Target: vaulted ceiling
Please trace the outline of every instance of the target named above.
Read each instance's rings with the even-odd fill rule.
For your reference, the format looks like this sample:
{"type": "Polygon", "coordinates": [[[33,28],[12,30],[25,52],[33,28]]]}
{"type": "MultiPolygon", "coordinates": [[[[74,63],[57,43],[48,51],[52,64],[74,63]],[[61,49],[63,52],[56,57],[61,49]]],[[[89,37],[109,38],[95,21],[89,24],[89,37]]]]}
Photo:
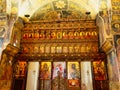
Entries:
{"type": "MultiPolygon", "coordinates": [[[[18,1],[16,0],[12,0],[13,10],[15,5],[18,6],[18,15],[22,17],[27,14],[31,15],[30,16],[30,20],[47,19],[58,17],[56,16],[60,14],[61,16],[67,18],[65,17],[76,18],[84,18],[86,12],[90,12],[92,14],[90,14],[93,19],[94,19],[96,15],[100,10],[105,9],[109,9],[110,7],[110,0],[22,0],[18,1]]],[[[13,11],[15,11],[14,9],[13,11]]]]}

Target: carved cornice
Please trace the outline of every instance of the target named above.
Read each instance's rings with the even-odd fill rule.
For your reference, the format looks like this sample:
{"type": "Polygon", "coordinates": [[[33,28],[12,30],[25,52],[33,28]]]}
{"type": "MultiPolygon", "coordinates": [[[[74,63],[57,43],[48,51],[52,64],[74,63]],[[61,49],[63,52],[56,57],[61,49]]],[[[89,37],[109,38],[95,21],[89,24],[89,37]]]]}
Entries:
{"type": "Polygon", "coordinates": [[[19,52],[19,48],[16,47],[10,44],[8,44],[4,51],[5,52],[9,55],[14,56],[19,52]]]}
{"type": "Polygon", "coordinates": [[[78,60],[82,61],[87,60],[93,61],[94,60],[104,60],[106,58],[106,54],[104,53],[81,53],[79,54],[18,54],[16,58],[17,60],[26,61],[33,61],[38,60],[36,61],[45,60],[51,60],[55,61],[53,60],[57,61],[56,60],[58,61],[61,60],[59,61],[64,60],[62,61],[70,60],[68,61],[73,60],[78,60]]]}
{"type": "Polygon", "coordinates": [[[102,49],[105,53],[109,53],[107,52],[111,51],[112,47],[113,49],[113,45],[112,41],[107,40],[103,43],[102,48],[102,49]]]}

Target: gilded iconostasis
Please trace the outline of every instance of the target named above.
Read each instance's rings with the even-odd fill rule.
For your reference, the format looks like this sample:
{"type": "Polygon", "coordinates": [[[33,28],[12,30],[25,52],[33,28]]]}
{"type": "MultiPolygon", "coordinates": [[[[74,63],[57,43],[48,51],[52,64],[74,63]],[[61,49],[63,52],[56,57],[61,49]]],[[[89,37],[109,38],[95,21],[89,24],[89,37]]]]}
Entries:
{"type": "MultiPolygon", "coordinates": [[[[120,17],[119,18],[120,12],[120,10],[119,12],[120,6],[120,0],[0,0],[0,57],[2,57],[2,62],[0,62],[0,81],[1,79],[0,85],[0,89],[2,90],[10,88],[11,84],[11,74],[8,70],[12,72],[11,65],[11,61],[14,59],[10,56],[5,54],[7,53],[5,52],[1,55],[2,51],[5,49],[9,42],[13,44],[13,46],[20,48],[20,38],[21,38],[20,34],[20,30],[24,27],[23,22],[23,21],[27,21],[28,19],[31,21],[42,20],[61,19],[69,19],[90,20],[96,20],[96,17],[98,22],[96,22],[99,28],[100,46],[101,48],[104,43],[108,40],[110,40],[110,45],[113,45],[110,47],[107,42],[108,47],[114,49],[107,53],[108,55],[108,63],[109,79],[116,82],[119,81],[120,63],[120,51],[119,53],[120,42],[119,37],[120,39],[120,21],[119,23],[120,17]],[[111,36],[111,32],[115,36],[113,37],[111,36]],[[6,76],[5,73],[8,72],[6,76]]],[[[102,78],[98,76],[97,72],[95,75],[96,80],[97,79],[103,80],[107,78],[106,77],[105,74],[102,78]]],[[[47,65],[48,65],[52,64],[48,62],[49,63],[42,62],[41,65],[42,66],[40,70],[47,65]]],[[[15,71],[16,73],[16,78],[21,72],[21,76],[24,76],[24,70],[23,72],[17,71],[19,72],[15,71]]],[[[26,63],[23,62],[22,64],[20,63],[16,64],[19,66],[20,65],[26,67],[26,63]]],[[[51,78],[41,74],[40,79],[46,78],[51,78]]],[[[88,69],[91,64],[86,62],[88,69]]],[[[51,52],[54,53],[54,48],[56,47],[52,47],[51,52]]],[[[56,66],[60,63],[55,62],[57,63],[53,63],[54,66],[56,66]]],[[[62,65],[65,69],[65,63],[62,62],[62,65]]],[[[97,62],[93,62],[94,66],[96,66],[97,62]]],[[[96,72],[96,67],[94,67],[94,72],[96,72]]],[[[86,82],[83,78],[82,82],[86,83],[86,82]]],[[[103,66],[105,65],[102,61],[101,64],[103,66]]],[[[63,49],[66,51],[62,51],[66,53],[67,53],[66,49],[63,49]]],[[[85,71],[87,71],[92,72],[89,70],[85,69],[85,71]]],[[[82,77],[87,77],[87,73],[86,76],[82,75],[82,77]]],[[[61,50],[58,46],[58,51],[61,50]]],[[[57,73],[55,71],[55,69],[53,73],[57,73]]],[[[69,76],[68,74],[68,78],[72,78],[69,76]]],[[[55,79],[55,76],[51,77],[55,79]]],[[[93,86],[89,84],[89,87],[93,86]]],[[[73,64],[78,64],[77,62],[73,64]]],[[[90,74],[89,72],[90,76],[91,78],[91,72],[90,74]]],[[[42,49],[43,45],[41,48],[42,53],[42,49]]],[[[67,64],[71,64],[71,62],[67,64]]],[[[83,66],[85,66],[84,63],[83,66]]],[[[69,72],[71,71],[70,69],[69,72]]]]}
{"type": "Polygon", "coordinates": [[[95,19],[98,12],[104,9],[104,10],[108,10],[112,7],[109,5],[111,5],[109,0],[33,0],[0,0],[0,34],[0,51],[2,51],[10,41],[11,33],[12,30],[11,30],[17,17],[18,16],[23,18],[25,14],[26,15],[30,15],[30,20],[47,19],[55,19],[56,17],[69,18],[75,18],[84,19],[86,18],[86,14],[87,12],[89,13],[90,11],[90,18],[95,19]]]}

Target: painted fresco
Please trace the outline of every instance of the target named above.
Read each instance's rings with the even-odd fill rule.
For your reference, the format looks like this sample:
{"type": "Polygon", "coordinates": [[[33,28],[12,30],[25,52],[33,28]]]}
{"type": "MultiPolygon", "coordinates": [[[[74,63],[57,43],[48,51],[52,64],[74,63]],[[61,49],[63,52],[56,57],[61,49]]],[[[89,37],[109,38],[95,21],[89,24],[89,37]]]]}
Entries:
{"type": "MultiPolygon", "coordinates": [[[[84,0],[78,0],[74,1],[68,0],[54,0],[50,2],[52,3],[50,3],[46,1],[42,1],[42,0],[38,2],[36,1],[37,3],[42,2],[46,3],[43,5],[43,7],[41,3],[37,9],[36,7],[36,12],[31,12],[33,13],[30,18],[30,20],[45,19],[45,18],[49,19],[52,18],[52,19],[56,17],[60,17],[58,16],[62,17],[67,18],[65,17],[70,18],[77,18],[82,19],[86,17],[86,14],[84,13],[88,12],[92,12],[91,13],[93,19],[96,15],[94,14],[97,13],[98,5],[101,2],[96,1],[92,1],[92,0],[91,1],[87,0],[83,1],[84,0]],[[97,5],[93,5],[93,3],[95,4],[97,5]],[[45,13],[46,12],[48,13],[45,13]]],[[[106,0],[105,5],[107,2],[106,0]]],[[[31,0],[30,2],[32,2],[31,0]]]]}
{"type": "Polygon", "coordinates": [[[95,80],[106,80],[106,75],[105,71],[106,73],[105,68],[105,63],[104,62],[100,60],[101,61],[93,61],[93,66],[94,76],[95,80]]]}
{"type": "Polygon", "coordinates": [[[105,27],[105,35],[104,33],[105,38],[107,38],[111,37],[111,19],[110,15],[111,17],[110,13],[111,15],[110,11],[106,10],[102,10],[104,11],[101,11],[101,17],[103,18],[105,27]]]}
{"type": "Polygon", "coordinates": [[[4,38],[0,38],[0,59],[1,57],[2,50],[4,38]]]}
{"type": "Polygon", "coordinates": [[[6,56],[8,55],[6,53],[2,53],[0,64],[0,90],[5,90],[2,88],[6,88],[7,89],[11,87],[12,73],[12,63],[10,62],[14,59],[10,56],[6,56]]]}
{"type": "Polygon", "coordinates": [[[4,53],[3,52],[1,59],[2,57],[0,64],[0,80],[7,80],[11,79],[12,68],[10,62],[8,61],[10,57],[9,57],[4,53]],[[7,72],[7,76],[6,74],[7,72]]]}
{"type": "Polygon", "coordinates": [[[12,65],[13,57],[17,52],[14,47],[13,47],[10,45],[7,46],[7,47],[2,53],[0,64],[0,90],[9,90],[10,86],[11,88],[11,83],[13,72],[13,66],[12,65]]]}
{"type": "Polygon", "coordinates": [[[6,11],[6,0],[0,0],[0,13],[5,13],[6,11]]]}
{"type": "MultiPolygon", "coordinates": [[[[5,23],[6,29],[7,30],[6,34],[4,38],[5,38],[4,43],[6,43],[6,46],[8,42],[9,44],[9,40],[12,38],[10,38],[12,31],[13,26],[17,16],[18,12],[18,1],[14,0],[9,1],[9,0],[6,2],[7,7],[6,5],[7,9],[5,7],[3,8],[6,9],[6,12],[4,12],[8,14],[6,15],[1,15],[4,16],[6,18],[2,23],[1,21],[2,24],[5,23]],[[7,21],[7,19],[8,19],[8,20],[7,21]]],[[[3,0],[1,1],[5,1],[7,0],[3,0]]]]}
{"type": "Polygon", "coordinates": [[[119,74],[120,76],[120,35],[114,35],[114,41],[116,49],[117,56],[118,60],[119,74]]]}
{"type": "Polygon", "coordinates": [[[56,0],[58,1],[53,1],[53,5],[55,10],[67,9],[68,5],[67,2],[68,4],[67,0],[56,0]]]}
{"type": "Polygon", "coordinates": [[[120,15],[119,17],[120,13],[120,10],[119,12],[120,8],[120,0],[111,0],[112,10],[112,26],[114,31],[116,32],[120,32],[120,27],[119,29],[120,21],[120,15]]]}
{"type": "Polygon", "coordinates": [[[113,73],[114,75],[112,65],[113,61],[109,58],[111,58],[110,54],[111,55],[110,53],[107,57],[108,63],[108,72],[109,80],[112,81],[113,79],[113,73]]]}
{"type": "Polygon", "coordinates": [[[6,29],[7,27],[6,28],[7,21],[7,17],[5,16],[0,16],[0,56],[1,58],[2,48],[3,50],[3,45],[5,38],[6,29]]]}
{"type": "Polygon", "coordinates": [[[113,52],[110,52],[108,57],[109,67],[109,72],[110,70],[109,74],[110,72],[109,78],[110,76],[111,81],[118,81],[119,79],[119,73],[117,61],[117,57],[115,53],[115,51],[111,51],[113,52]]]}
{"type": "Polygon", "coordinates": [[[5,31],[6,31],[5,27],[0,27],[0,37],[4,37],[5,35],[5,31]]]}
{"type": "Polygon", "coordinates": [[[120,21],[118,19],[117,21],[113,21],[112,24],[112,28],[114,32],[119,33],[120,31],[120,21]]]}
{"type": "Polygon", "coordinates": [[[43,6],[41,8],[37,10],[38,11],[33,14],[34,17],[31,17],[32,20],[34,18],[34,19],[41,19],[41,16],[42,18],[46,18],[46,17],[51,18],[51,17],[48,17],[50,13],[51,14],[53,12],[54,15],[55,15],[53,18],[56,16],[55,13],[53,11],[52,5],[49,3],[43,6]],[[46,16],[45,13],[46,13],[46,16]],[[50,12],[50,11],[52,11],[50,12]],[[47,13],[46,13],[47,12],[47,13]],[[39,17],[38,17],[39,16],[39,17]]]}
{"type": "Polygon", "coordinates": [[[13,27],[12,28],[11,42],[12,45],[18,47],[20,47],[21,34],[21,30],[23,27],[23,20],[19,17],[16,22],[15,22],[13,27]]]}
{"type": "Polygon", "coordinates": [[[108,8],[108,4],[107,6],[108,1],[106,0],[99,0],[99,7],[101,11],[104,10],[108,8]]]}
{"type": "Polygon", "coordinates": [[[100,44],[101,48],[102,46],[106,41],[108,38],[112,38],[111,29],[111,11],[106,9],[105,9],[101,11],[99,11],[99,15],[97,17],[97,21],[96,19],[97,25],[99,28],[99,33],[100,37],[99,35],[100,39],[100,44]],[[101,17],[99,17],[100,14],[101,17]],[[102,20],[101,18],[102,16],[102,20]]]}
{"type": "Polygon", "coordinates": [[[114,35],[114,41],[117,53],[118,60],[120,61],[120,35],[114,35]]]}

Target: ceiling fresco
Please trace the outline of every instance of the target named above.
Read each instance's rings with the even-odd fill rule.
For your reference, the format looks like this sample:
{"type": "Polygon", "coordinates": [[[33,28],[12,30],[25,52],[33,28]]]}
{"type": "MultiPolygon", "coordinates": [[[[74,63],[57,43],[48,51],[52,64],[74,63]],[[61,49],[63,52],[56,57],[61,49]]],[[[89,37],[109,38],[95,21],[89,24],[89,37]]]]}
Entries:
{"type": "MultiPolygon", "coordinates": [[[[27,14],[29,14],[32,21],[33,20],[38,19],[38,16],[39,18],[40,19],[45,18],[47,16],[49,16],[45,14],[49,12],[51,15],[51,12],[62,14],[61,15],[63,18],[67,13],[67,17],[74,14],[71,13],[83,15],[86,13],[84,12],[89,12],[91,13],[91,17],[94,18],[95,18],[96,14],[101,10],[106,9],[107,11],[110,7],[111,9],[111,5],[110,1],[112,0],[0,0],[0,13],[4,13],[7,12],[9,14],[14,14],[14,15],[16,14],[21,17],[22,17],[27,14]],[[43,17],[44,15],[45,17],[43,17]],[[40,15],[40,18],[39,16],[40,15]]],[[[80,16],[79,17],[80,19],[80,16]]]]}
{"type": "Polygon", "coordinates": [[[49,19],[64,18],[83,18],[83,16],[86,10],[85,9],[83,6],[81,7],[77,4],[70,1],[68,4],[67,0],[63,1],[54,1],[51,3],[49,3],[45,5],[42,7],[38,8],[38,10],[36,10],[36,12],[31,16],[31,20],[45,19],[49,19]]]}
{"type": "MultiPolygon", "coordinates": [[[[53,17],[53,16],[57,17],[57,15],[60,15],[60,17],[68,17],[73,18],[71,17],[78,18],[83,18],[83,15],[84,17],[86,12],[90,12],[91,18],[93,18],[94,19],[96,15],[99,11],[101,9],[108,9],[110,4],[110,2],[107,2],[111,0],[22,0],[18,1],[16,0],[12,0],[12,6],[16,7],[15,6],[15,5],[18,6],[18,15],[22,17],[26,14],[29,14],[30,16],[30,20],[47,19],[47,18],[49,19],[53,17]]],[[[16,8],[11,7],[14,9],[15,9],[16,8]]],[[[12,10],[14,11],[16,10],[12,10]]]]}

